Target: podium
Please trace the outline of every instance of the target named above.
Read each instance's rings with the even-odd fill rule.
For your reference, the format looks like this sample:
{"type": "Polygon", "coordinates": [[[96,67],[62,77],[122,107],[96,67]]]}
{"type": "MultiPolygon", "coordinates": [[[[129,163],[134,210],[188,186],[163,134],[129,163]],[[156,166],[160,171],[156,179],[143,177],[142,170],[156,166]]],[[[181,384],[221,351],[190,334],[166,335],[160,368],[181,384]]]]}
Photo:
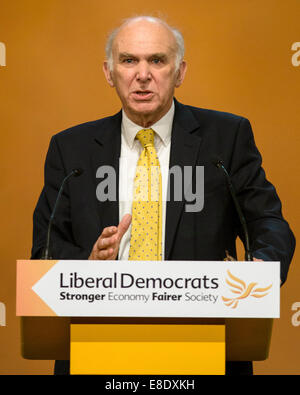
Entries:
{"type": "Polygon", "coordinates": [[[279,317],[280,301],[280,262],[216,262],[166,261],[162,262],[92,261],[17,261],[17,315],[21,317],[21,334],[22,354],[23,358],[44,360],[61,359],[71,359],[71,374],[138,375],[180,375],[225,374],[225,361],[255,361],[268,359],[273,321],[279,317]]]}

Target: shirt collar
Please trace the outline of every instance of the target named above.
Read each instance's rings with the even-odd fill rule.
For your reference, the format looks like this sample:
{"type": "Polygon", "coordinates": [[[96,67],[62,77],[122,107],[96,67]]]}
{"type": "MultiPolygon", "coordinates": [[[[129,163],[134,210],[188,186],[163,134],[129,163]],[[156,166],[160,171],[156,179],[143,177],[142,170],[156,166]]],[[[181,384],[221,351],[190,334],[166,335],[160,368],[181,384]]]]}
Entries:
{"type": "MultiPolygon", "coordinates": [[[[174,99],[173,101],[170,110],[158,121],[154,124],[151,127],[160,138],[165,146],[168,144],[171,138],[172,127],[175,110],[174,99]]],[[[130,149],[132,149],[136,135],[143,127],[132,122],[127,116],[124,110],[122,110],[122,125],[121,127],[122,133],[130,149]]]]}

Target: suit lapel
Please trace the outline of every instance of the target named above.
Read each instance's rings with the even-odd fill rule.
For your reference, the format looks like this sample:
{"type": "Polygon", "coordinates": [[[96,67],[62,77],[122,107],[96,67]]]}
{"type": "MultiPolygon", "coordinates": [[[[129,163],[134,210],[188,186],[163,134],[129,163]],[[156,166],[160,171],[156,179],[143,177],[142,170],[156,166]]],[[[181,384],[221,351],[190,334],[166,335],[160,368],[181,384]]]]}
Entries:
{"type": "MultiPolygon", "coordinates": [[[[185,166],[195,167],[201,143],[201,138],[191,133],[199,128],[199,123],[188,108],[175,100],[175,113],[172,132],[171,142],[170,161],[169,168],[171,169],[175,166],[179,166],[183,175],[185,166]]],[[[168,260],[170,255],[175,235],[179,220],[185,205],[183,191],[181,201],[175,201],[171,189],[170,199],[167,203],[166,218],[165,241],[165,259],[168,260]]]]}
{"type": "Polygon", "coordinates": [[[109,189],[111,186],[115,192],[115,199],[112,201],[108,200],[104,201],[100,201],[98,196],[96,197],[97,201],[97,212],[98,212],[102,229],[106,227],[114,225],[117,226],[119,222],[119,161],[121,145],[121,122],[122,116],[120,111],[118,114],[106,120],[104,127],[101,127],[101,132],[95,133],[92,143],[92,154],[91,156],[92,166],[94,170],[95,188],[96,192],[99,185],[107,176],[106,174],[103,178],[96,178],[96,175],[100,168],[109,166],[113,170],[112,175],[116,177],[110,179],[114,181],[114,185],[109,185],[109,189]]]}

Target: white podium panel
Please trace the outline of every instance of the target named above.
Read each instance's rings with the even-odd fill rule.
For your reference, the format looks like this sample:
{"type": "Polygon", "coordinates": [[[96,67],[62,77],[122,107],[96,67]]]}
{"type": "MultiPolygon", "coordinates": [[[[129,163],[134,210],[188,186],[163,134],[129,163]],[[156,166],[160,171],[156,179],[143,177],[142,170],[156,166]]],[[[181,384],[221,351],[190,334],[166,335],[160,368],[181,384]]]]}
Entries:
{"type": "Polygon", "coordinates": [[[18,261],[17,274],[17,315],[22,316],[100,317],[198,317],[231,318],[280,318],[280,262],[264,262],[162,261],[158,262],[140,261],[93,261],[61,260],[59,261],[18,261]]]}

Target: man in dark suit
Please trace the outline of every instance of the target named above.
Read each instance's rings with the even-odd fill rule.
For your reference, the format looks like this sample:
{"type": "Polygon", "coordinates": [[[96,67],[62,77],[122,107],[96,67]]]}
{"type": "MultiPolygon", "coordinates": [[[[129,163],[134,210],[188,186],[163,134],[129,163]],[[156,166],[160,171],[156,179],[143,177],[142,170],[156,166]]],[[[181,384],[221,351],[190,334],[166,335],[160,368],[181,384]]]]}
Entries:
{"type": "MultiPolygon", "coordinates": [[[[166,260],[224,260],[226,251],[236,258],[235,240],[238,235],[244,241],[244,235],[223,174],[215,165],[215,158],[221,158],[231,177],[249,229],[251,251],[255,260],[281,261],[281,281],[285,282],[295,245],[294,237],[287,223],[282,217],[280,201],[273,186],[267,181],[261,165],[261,157],[256,147],[249,121],[236,115],[188,106],[178,103],[174,98],[174,91],[183,81],[186,71],[186,64],[183,58],[184,51],[182,35],[177,31],[156,18],[138,17],[127,21],[110,36],[107,46],[107,59],[104,64],[104,72],[109,85],[115,88],[122,103],[122,111],[114,116],[76,126],[52,137],[45,165],[45,184],[34,214],[34,239],[32,253],[33,260],[39,258],[45,245],[48,222],[62,179],[76,167],[85,170],[79,178],[70,180],[63,194],[56,216],[51,238],[52,256],[56,259],[128,259],[131,240],[132,193],[125,199],[119,189],[126,180],[121,173],[120,158],[128,158],[129,166],[135,168],[142,148],[134,137],[139,129],[155,131],[154,144],[161,166],[195,169],[201,165],[204,169],[204,204],[201,210],[187,210],[186,194],[179,202],[171,191],[167,200],[167,185],[171,185],[171,177],[162,179],[162,258],[166,260]],[[115,171],[114,198],[107,200],[100,198],[96,192],[104,177],[97,179],[98,170],[109,167],[115,171]]],[[[252,364],[227,364],[227,372],[252,373],[252,364]]],[[[191,181],[192,191],[198,191],[199,175],[194,171],[191,181]]],[[[133,190],[133,181],[128,175],[129,190],[133,190]]]]}

